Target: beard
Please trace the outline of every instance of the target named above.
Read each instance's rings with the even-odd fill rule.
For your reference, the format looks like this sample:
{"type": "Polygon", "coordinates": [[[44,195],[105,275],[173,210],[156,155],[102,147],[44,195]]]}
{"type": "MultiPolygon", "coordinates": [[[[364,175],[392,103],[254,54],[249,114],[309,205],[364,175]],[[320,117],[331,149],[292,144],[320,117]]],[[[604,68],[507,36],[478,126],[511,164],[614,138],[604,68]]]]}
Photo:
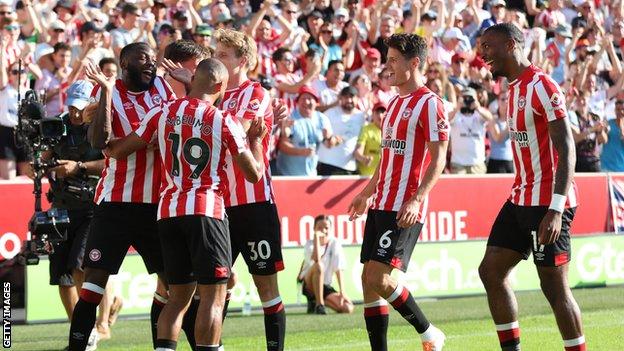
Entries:
{"type": "Polygon", "coordinates": [[[141,68],[137,67],[128,67],[127,72],[129,80],[134,83],[134,85],[142,91],[148,90],[154,82],[155,76],[154,74],[148,83],[143,80],[142,72],[141,68]]]}

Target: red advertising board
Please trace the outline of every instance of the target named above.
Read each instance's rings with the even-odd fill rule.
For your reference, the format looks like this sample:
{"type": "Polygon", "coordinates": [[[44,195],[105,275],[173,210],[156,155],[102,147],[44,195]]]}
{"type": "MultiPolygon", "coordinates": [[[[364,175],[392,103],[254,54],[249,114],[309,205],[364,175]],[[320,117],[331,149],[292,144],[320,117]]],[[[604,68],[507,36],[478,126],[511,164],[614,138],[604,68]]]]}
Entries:
{"type": "MultiPolygon", "coordinates": [[[[448,241],[486,238],[497,213],[508,196],[513,179],[511,175],[463,176],[443,175],[431,194],[425,230],[421,237],[421,241],[448,241]]],[[[282,239],[284,246],[298,246],[308,239],[312,231],[314,217],[320,214],[333,216],[334,233],[346,243],[361,243],[365,218],[361,218],[354,222],[348,220],[347,209],[351,200],[366,184],[368,178],[350,177],[318,178],[276,177],[274,183],[277,204],[282,223],[282,239]]],[[[26,238],[28,221],[33,211],[32,183],[28,179],[8,182],[0,181],[0,258],[12,257],[18,252],[20,243],[26,238]]],[[[580,205],[573,226],[573,234],[580,235],[605,231],[612,212],[609,206],[609,194],[606,174],[576,175],[580,196],[580,205]]],[[[44,201],[44,209],[49,206],[44,201]]],[[[44,192],[48,186],[44,184],[44,192]]]]}

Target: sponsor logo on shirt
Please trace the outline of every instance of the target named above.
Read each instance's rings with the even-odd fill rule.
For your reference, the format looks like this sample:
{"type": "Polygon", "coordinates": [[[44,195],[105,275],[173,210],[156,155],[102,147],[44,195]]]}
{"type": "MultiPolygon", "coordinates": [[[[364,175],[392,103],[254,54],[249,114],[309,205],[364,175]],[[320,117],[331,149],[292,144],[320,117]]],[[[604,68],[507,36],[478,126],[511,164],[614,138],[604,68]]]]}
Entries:
{"type": "Polygon", "coordinates": [[[528,133],[525,131],[510,131],[510,139],[521,147],[529,147],[529,140],[528,133]]]}
{"type": "Polygon", "coordinates": [[[384,148],[391,149],[394,153],[395,154],[400,155],[404,155],[405,153],[406,146],[406,142],[405,140],[395,139],[383,139],[381,143],[382,148],[384,148]]]}

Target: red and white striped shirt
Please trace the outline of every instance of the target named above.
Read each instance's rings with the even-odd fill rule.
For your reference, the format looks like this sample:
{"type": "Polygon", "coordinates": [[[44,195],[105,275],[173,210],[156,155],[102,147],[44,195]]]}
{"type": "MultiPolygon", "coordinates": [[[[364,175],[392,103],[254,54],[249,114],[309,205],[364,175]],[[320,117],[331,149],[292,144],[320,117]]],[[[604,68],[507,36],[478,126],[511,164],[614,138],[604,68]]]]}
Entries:
{"type": "MultiPolygon", "coordinates": [[[[565,104],[565,96],[556,82],[549,76],[536,67],[531,65],[515,80],[509,84],[508,121],[510,137],[512,145],[516,175],[509,200],[516,205],[525,206],[549,206],[554,188],[555,174],[558,156],[550,138],[547,124],[558,119],[567,118],[567,110],[565,104]]],[[[577,197],[576,186],[574,181],[567,195],[566,207],[577,207],[577,197]]]]}
{"type": "Polygon", "coordinates": [[[231,155],[226,158],[226,165],[227,179],[225,183],[224,199],[226,207],[230,207],[247,204],[274,200],[269,162],[270,158],[270,140],[273,121],[273,114],[270,95],[259,83],[248,80],[237,88],[226,91],[220,105],[220,110],[235,116],[238,121],[249,120],[259,117],[263,118],[268,129],[267,134],[263,140],[265,173],[261,179],[255,184],[247,181],[243,174],[233,162],[231,155]]]}
{"type": "Polygon", "coordinates": [[[273,62],[272,55],[282,44],[279,40],[279,36],[275,36],[273,40],[267,41],[258,40],[256,41],[258,53],[257,51],[258,64],[260,65],[260,73],[266,77],[274,77],[277,73],[275,63],[273,62]]]}
{"type": "MultiPolygon", "coordinates": [[[[286,74],[276,74],[274,78],[276,85],[283,84],[294,85],[302,80],[302,75],[295,73],[288,73],[286,74]]],[[[293,93],[287,93],[278,89],[278,98],[282,99],[282,100],[287,107],[289,112],[293,112],[296,107],[296,99],[299,94],[293,93]]]]}
{"type": "MultiPolygon", "coordinates": [[[[441,99],[426,87],[422,87],[407,96],[396,96],[390,101],[388,110],[382,122],[382,147],[379,174],[379,178],[374,195],[372,209],[388,211],[399,211],[402,205],[415,194],[420,184],[422,175],[430,162],[430,157],[427,151],[427,142],[446,141],[449,136],[449,123],[441,99]]],[[[424,222],[428,202],[426,198],[420,207],[418,218],[418,222],[424,222]]]]}
{"type": "Polygon", "coordinates": [[[224,207],[221,180],[226,178],[225,169],[226,149],[232,155],[237,155],[246,150],[245,134],[240,124],[227,115],[225,117],[216,108],[204,101],[186,97],[166,103],[162,108],[154,108],[147,115],[135,133],[150,144],[156,135],[163,167],[162,173],[163,181],[157,219],[189,215],[202,215],[219,219],[224,219],[224,207]]]}
{"type": "MultiPolygon", "coordinates": [[[[158,150],[152,147],[134,152],[125,158],[116,159],[108,157],[105,158],[105,166],[95,192],[95,202],[99,205],[102,201],[113,202],[158,203],[161,178],[160,163],[158,159],[158,150]]],[[[112,92],[112,130],[114,138],[123,138],[137,129],[149,110],[175,98],[175,95],[167,82],[161,77],[156,76],[153,85],[146,91],[137,93],[128,91],[122,80],[118,78],[112,92]]],[[[92,92],[92,97],[99,100],[101,86],[97,85],[92,92]]]]}

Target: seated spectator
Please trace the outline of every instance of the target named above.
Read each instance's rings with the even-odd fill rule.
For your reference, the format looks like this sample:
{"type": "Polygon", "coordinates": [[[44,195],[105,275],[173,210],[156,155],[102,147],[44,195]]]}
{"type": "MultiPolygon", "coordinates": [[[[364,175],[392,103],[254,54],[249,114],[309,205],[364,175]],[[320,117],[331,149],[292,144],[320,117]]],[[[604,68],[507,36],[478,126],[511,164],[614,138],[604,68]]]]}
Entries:
{"type": "Polygon", "coordinates": [[[511,141],[509,137],[509,128],[507,122],[507,112],[509,95],[506,91],[500,93],[497,99],[495,118],[487,124],[487,129],[490,140],[490,155],[487,166],[487,173],[514,173],[513,158],[513,154],[511,146],[511,141]]]}
{"type": "Polygon", "coordinates": [[[318,148],[322,142],[329,139],[332,133],[331,126],[327,117],[316,109],[320,100],[318,94],[314,89],[304,85],[300,90],[297,100],[297,107],[292,115],[291,126],[284,126],[280,137],[279,148],[279,152],[277,156],[277,168],[280,174],[294,176],[317,176],[317,171],[318,159],[317,152],[318,148]]]}
{"type": "Polygon", "coordinates": [[[608,121],[608,135],[607,140],[602,149],[602,153],[600,157],[601,165],[601,170],[607,172],[624,172],[624,95],[621,99],[617,99],[615,105],[616,118],[608,121]]]}
{"type": "Polygon", "coordinates": [[[329,218],[325,215],[320,215],[315,218],[314,225],[314,238],[307,241],[304,247],[304,260],[298,278],[302,283],[302,291],[308,301],[307,313],[319,314],[323,315],[327,314],[325,306],[339,313],[352,313],[354,305],[344,292],[344,282],[343,273],[346,263],[346,259],[340,242],[329,233],[330,223],[329,218]],[[334,273],[338,282],[339,292],[331,286],[334,273]]]}
{"type": "Polygon", "coordinates": [[[486,124],[494,118],[488,109],[481,105],[486,102],[479,99],[476,91],[471,88],[466,88],[461,97],[455,110],[451,113],[450,118],[451,131],[450,135],[451,153],[451,173],[458,174],[486,174],[485,157],[485,142],[486,124]]]}
{"type": "Polygon", "coordinates": [[[352,87],[346,87],[340,92],[339,99],[339,105],[328,110],[325,113],[330,123],[332,132],[332,136],[319,147],[319,161],[317,169],[317,173],[322,176],[341,175],[352,175],[356,174],[356,164],[354,153],[357,143],[357,139],[366,120],[365,114],[356,108],[357,94],[357,90],[352,87]]]}
{"type": "Polygon", "coordinates": [[[319,93],[320,101],[318,108],[319,111],[323,112],[330,108],[334,107],[338,105],[338,95],[341,90],[350,84],[343,81],[345,74],[345,67],[341,60],[330,61],[325,77],[321,76],[312,83],[312,87],[319,93]]]}
{"type": "Polygon", "coordinates": [[[358,172],[360,175],[371,176],[373,175],[380,161],[381,141],[381,130],[382,120],[384,117],[387,110],[387,104],[383,102],[377,102],[372,110],[372,122],[363,127],[358,138],[356,148],[354,155],[358,165],[358,172]]]}
{"type": "Polygon", "coordinates": [[[571,117],[570,119],[572,132],[576,146],[576,163],[575,172],[600,172],[600,145],[607,142],[607,123],[601,119],[601,117],[591,111],[589,105],[589,93],[583,90],[575,100],[575,109],[570,112],[571,117]]]}

